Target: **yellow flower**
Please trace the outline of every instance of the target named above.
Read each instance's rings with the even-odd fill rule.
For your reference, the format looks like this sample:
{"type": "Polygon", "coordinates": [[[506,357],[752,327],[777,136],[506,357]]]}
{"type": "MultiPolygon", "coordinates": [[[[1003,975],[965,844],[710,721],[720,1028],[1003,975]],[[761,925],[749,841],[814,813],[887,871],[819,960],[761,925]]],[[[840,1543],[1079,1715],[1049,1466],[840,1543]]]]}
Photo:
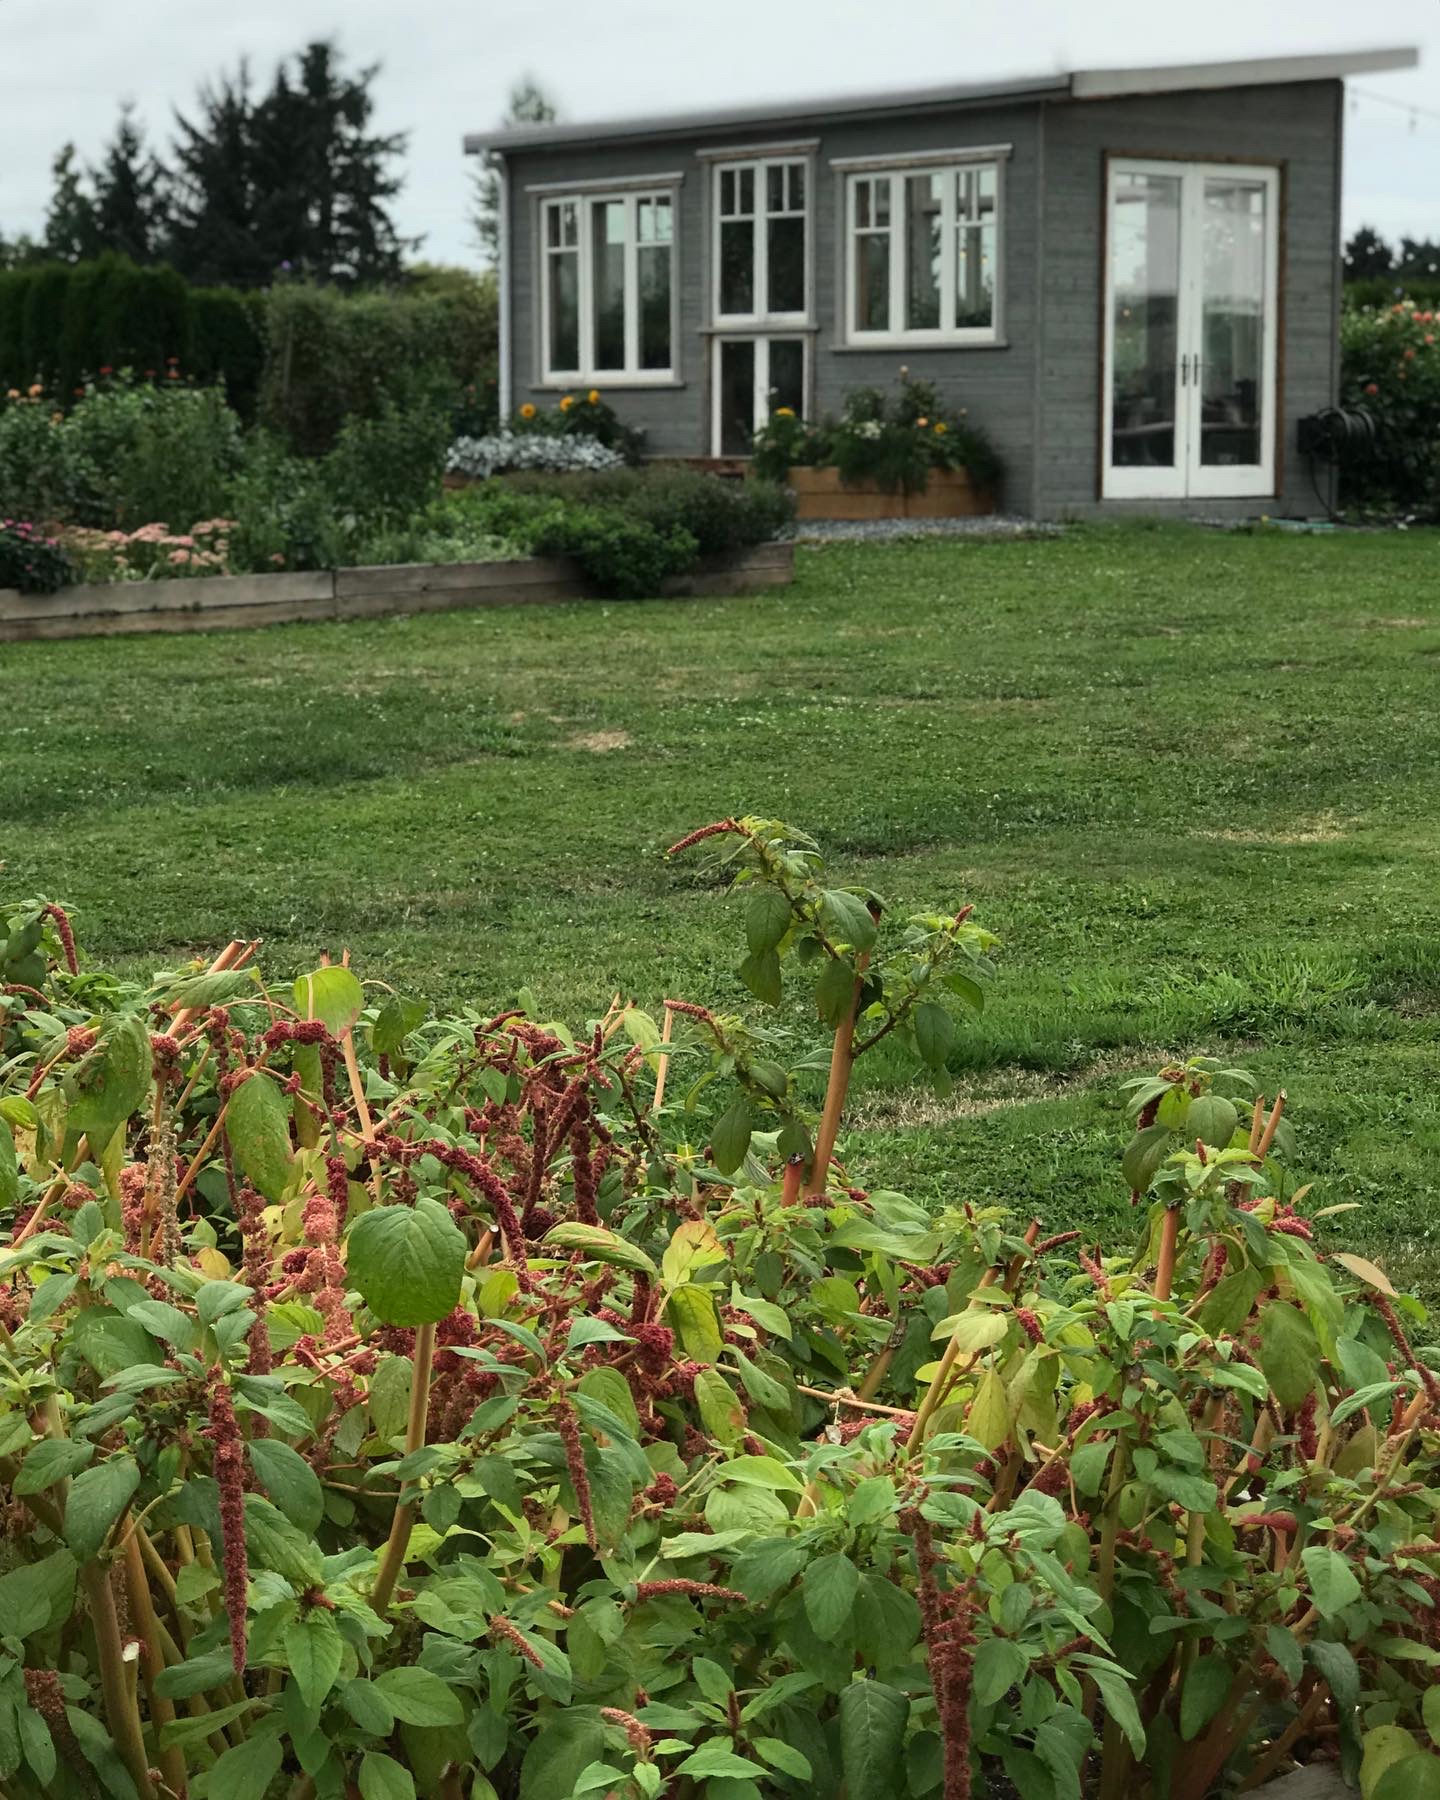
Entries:
{"type": "Polygon", "coordinates": [[[8,389],[7,398],[11,400],[17,400],[21,397],[19,390],[15,388],[8,389]]]}
{"type": "Polygon", "coordinates": [[[943,421],[937,421],[933,428],[934,433],[938,435],[946,434],[947,428],[943,421]]]}
{"type": "Polygon", "coordinates": [[[536,415],[536,406],[532,403],[526,402],[519,408],[519,412],[522,419],[528,420],[533,419],[536,415]]]}
{"type": "Polygon", "coordinates": [[[780,407],[775,410],[775,417],[780,418],[791,418],[795,417],[794,409],[787,407],[780,407]]]}
{"type": "Polygon", "coordinates": [[[591,406],[600,404],[601,398],[599,390],[593,389],[588,392],[587,400],[591,406]]]}
{"type": "Polygon", "coordinates": [[[38,398],[43,392],[43,385],[37,382],[28,389],[28,393],[31,398],[38,398]]]}
{"type": "Polygon", "coordinates": [[[921,416],[916,422],[917,427],[923,429],[929,425],[928,417],[921,416]]]}
{"type": "Polygon", "coordinates": [[[574,396],[566,393],[559,402],[559,410],[563,412],[568,412],[575,404],[574,396]]]}

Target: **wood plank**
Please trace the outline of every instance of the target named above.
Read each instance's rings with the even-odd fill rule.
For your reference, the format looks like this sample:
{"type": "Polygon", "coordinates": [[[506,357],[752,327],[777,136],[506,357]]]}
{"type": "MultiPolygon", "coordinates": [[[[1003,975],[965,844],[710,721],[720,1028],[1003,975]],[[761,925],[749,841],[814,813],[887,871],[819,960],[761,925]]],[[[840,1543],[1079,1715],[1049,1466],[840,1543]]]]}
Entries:
{"type": "Polygon", "coordinates": [[[161,610],[0,621],[0,642],[48,641],[86,637],[252,628],[271,624],[330,620],[335,617],[333,599],[282,601],[269,606],[210,607],[202,611],[161,610]]]}
{"type": "Polygon", "coordinates": [[[0,590],[0,620],[45,617],[108,615],[124,612],[185,611],[221,606],[271,605],[292,601],[328,599],[333,595],[334,572],[320,571],[131,582],[77,584],[54,595],[25,595],[12,590],[0,590]]]}
{"type": "Polygon", "coordinates": [[[378,592],[389,594],[463,590],[491,587],[515,588],[535,584],[545,585],[566,579],[573,585],[580,581],[578,567],[567,559],[528,558],[502,562],[477,562],[435,565],[380,565],[341,569],[334,573],[336,599],[378,592]]]}

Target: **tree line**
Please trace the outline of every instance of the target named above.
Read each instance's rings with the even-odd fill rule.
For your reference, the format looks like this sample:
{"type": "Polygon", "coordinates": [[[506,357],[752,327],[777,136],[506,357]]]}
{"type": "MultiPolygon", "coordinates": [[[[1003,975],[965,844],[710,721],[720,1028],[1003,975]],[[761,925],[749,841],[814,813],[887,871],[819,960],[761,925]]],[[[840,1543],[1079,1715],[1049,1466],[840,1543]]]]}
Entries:
{"type": "Polygon", "coordinates": [[[1434,277],[1440,274],[1440,242],[1402,236],[1398,246],[1394,246],[1368,225],[1360,227],[1345,244],[1343,256],[1344,275],[1347,280],[1362,280],[1391,275],[1402,277],[1434,277]]]}
{"type": "MultiPolygon", "coordinates": [[[[262,288],[288,274],[356,288],[392,283],[421,241],[402,236],[391,211],[403,181],[395,168],[407,148],[408,133],[377,133],[372,124],[377,65],[348,72],[334,43],[319,40],[278,65],[267,89],[256,89],[248,63],[200,89],[190,111],[176,110],[174,137],[165,155],[152,148],[132,106],[126,104],[97,165],[84,165],[70,142],[53,159],[51,196],[41,236],[7,239],[0,229],[0,269],[44,261],[81,262],[114,251],[141,265],[168,263],[194,284],[262,288]]],[[[483,158],[472,171],[471,227],[480,252],[492,266],[498,259],[498,182],[483,158]]],[[[504,125],[539,123],[557,116],[552,100],[527,76],[511,89],[504,125]]]]}

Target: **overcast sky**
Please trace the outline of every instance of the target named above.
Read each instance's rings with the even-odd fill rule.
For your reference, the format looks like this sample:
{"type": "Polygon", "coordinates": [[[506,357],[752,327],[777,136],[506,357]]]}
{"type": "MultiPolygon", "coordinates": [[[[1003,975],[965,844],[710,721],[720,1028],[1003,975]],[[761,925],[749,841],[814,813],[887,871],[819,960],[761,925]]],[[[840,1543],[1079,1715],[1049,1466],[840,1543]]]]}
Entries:
{"type": "Polygon", "coordinates": [[[189,103],[197,84],[248,55],[259,77],[310,38],[333,35],[353,63],[379,62],[378,124],[411,133],[398,221],[433,261],[472,262],[462,133],[496,123],[513,80],[531,72],[574,120],[886,87],[968,81],[1073,68],[1285,54],[1411,43],[1420,46],[1423,66],[1416,72],[1369,77],[1354,85],[1347,120],[1346,227],[1368,222],[1388,234],[1440,238],[1440,8],[1435,0],[1210,0],[1191,8],[1145,0],[730,0],[705,7],[691,0],[278,0],[0,0],[0,231],[9,236],[42,229],[54,149],[73,138],[85,158],[98,155],[122,100],[133,100],[153,136],[168,139],[172,105],[189,103]],[[1416,121],[1386,98],[1430,111],[1416,121]]]}

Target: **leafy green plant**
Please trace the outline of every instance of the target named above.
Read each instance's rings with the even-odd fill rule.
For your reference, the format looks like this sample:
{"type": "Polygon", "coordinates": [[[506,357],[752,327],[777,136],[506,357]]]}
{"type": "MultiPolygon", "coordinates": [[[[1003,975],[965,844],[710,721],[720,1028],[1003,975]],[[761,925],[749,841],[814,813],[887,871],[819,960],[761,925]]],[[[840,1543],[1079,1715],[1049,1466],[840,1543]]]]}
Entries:
{"type": "Polygon", "coordinates": [[[1341,404],[1367,412],[1376,424],[1374,449],[1357,450],[1342,463],[1343,491],[1347,503],[1368,509],[1416,511],[1430,518],[1440,504],[1440,313],[1411,299],[1372,307],[1347,307],[1341,317],[1341,404]]]}
{"type": "MultiPolygon", "coordinates": [[[[269,985],[243,942],[140,987],[84,968],[65,909],[38,898],[6,909],[0,1036],[0,1476],[11,1499],[0,1593],[0,1780],[16,1795],[413,1796],[819,1797],[958,1796],[989,1790],[1198,1800],[1329,1750],[1379,1800],[1432,1784],[1440,1389],[1424,1313],[1368,1262],[1324,1247],[1325,1213],[1302,1214],[1279,1102],[1240,1108],[1245,1072],[1175,1062],[1133,1093],[1138,1119],[1175,1135],[1153,1170],[1124,1170],[1137,1199],[1137,1243],[1111,1255],[956,1192],[934,1212],[843,1180],[816,1135],[808,1175],[756,1132],[727,1177],[708,1083],[677,1100],[670,1060],[730,1055],[695,1002],[677,1009],[691,1040],[620,1000],[574,1033],[527,1008],[444,1018],[339,962],[269,985]]],[[[850,990],[829,1062],[863,1030],[922,1042],[934,982],[979,966],[981,929],[946,912],[895,926],[791,827],[729,819],[691,839],[734,854],[721,870],[745,901],[746,953],[820,993],[833,963],[850,990]]],[[[772,1092],[748,1043],[711,1079],[772,1092]]]]}

